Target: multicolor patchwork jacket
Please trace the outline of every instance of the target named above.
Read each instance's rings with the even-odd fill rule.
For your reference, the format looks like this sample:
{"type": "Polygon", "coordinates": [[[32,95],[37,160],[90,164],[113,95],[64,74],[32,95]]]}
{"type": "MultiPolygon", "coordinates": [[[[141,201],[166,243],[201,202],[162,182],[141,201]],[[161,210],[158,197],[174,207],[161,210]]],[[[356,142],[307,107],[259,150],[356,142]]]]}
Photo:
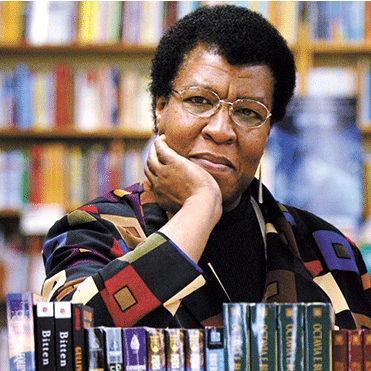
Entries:
{"type": "MultiPolygon", "coordinates": [[[[47,276],[41,293],[51,300],[68,300],[89,305],[95,308],[95,324],[102,325],[124,327],[144,325],[158,327],[200,327],[208,325],[222,325],[222,303],[226,300],[214,279],[187,256],[166,236],[157,231],[168,221],[167,213],[157,205],[148,185],[146,181],[123,190],[114,190],[66,215],[51,228],[44,244],[43,254],[47,276]]],[[[333,226],[310,213],[278,203],[264,186],[263,191],[263,204],[259,205],[266,232],[266,280],[264,302],[331,302],[336,315],[336,325],[341,328],[371,328],[371,287],[369,275],[359,249],[333,226]]],[[[258,186],[255,180],[250,187],[252,196],[256,199],[258,186]]]]}

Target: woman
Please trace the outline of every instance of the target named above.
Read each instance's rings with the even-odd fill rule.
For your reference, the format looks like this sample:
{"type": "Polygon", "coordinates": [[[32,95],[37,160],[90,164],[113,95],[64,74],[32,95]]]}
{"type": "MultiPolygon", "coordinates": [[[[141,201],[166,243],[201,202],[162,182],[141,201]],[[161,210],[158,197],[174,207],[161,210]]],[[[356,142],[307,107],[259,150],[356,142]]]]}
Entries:
{"type": "Polygon", "coordinates": [[[232,6],[201,7],[177,23],[163,36],[153,60],[151,90],[157,137],[148,157],[144,182],[122,190],[114,190],[67,215],[52,227],[45,242],[44,253],[47,276],[42,292],[52,300],[68,300],[85,303],[95,308],[95,324],[122,326],[144,325],[158,327],[197,327],[222,324],[222,303],[227,301],[242,302],[292,302],[331,301],[336,313],[336,324],[342,328],[371,327],[371,293],[369,276],[358,249],[334,227],[307,212],[278,204],[267,190],[254,177],[267,141],[271,126],[282,118],[295,86],[295,62],[285,41],[265,19],[248,9],[232,6]]]}

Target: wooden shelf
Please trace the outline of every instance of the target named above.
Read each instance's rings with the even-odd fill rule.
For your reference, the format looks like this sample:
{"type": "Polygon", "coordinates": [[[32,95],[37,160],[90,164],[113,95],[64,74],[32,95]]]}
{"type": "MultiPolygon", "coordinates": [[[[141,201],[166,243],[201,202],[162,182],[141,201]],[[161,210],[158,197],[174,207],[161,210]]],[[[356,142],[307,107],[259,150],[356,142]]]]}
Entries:
{"type": "Polygon", "coordinates": [[[334,54],[339,54],[343,55],[350,54],[355,54],[359,55],[364,54],[371,54],[371,41],[363,42],[360,43],[356,42],[347,44],[330,42],[308,42],[308,51],[317,54],[329,55],[334,54]]]}
{"type": "Polygon", "coordinates": [[[2,57],[14,55],[24,56],[26,57],[30,55],[61,55],[66,56],[71,55],[92,55],[97,56],[101,55],[105,56],[110,55],[112,56],[117,55],[124,55],[147,56],[153,55],[155,50],[155,46],[147,46],[120,42],[116,44],[84,44],[86,45],[79,44],[55,45],[35,46],[23,43],[21,44],[0,44],[0,49],[2,57]]]}
{"type": "Polygon", "coordinates": [[[41,130],[29,129],[25,130],[15,129],[0,129],[0,139],[5,140],[3,139],[42,140],[49,140],[53,139],[62,140],[80,139],[93,140],[110,140],[119,139],[148,140],[154,133],[146,131],[145,132],[141,132],[133,130],[117,129],[102,129],[98,131],[84,132],[73,128],[63,129],[41,130]]]}

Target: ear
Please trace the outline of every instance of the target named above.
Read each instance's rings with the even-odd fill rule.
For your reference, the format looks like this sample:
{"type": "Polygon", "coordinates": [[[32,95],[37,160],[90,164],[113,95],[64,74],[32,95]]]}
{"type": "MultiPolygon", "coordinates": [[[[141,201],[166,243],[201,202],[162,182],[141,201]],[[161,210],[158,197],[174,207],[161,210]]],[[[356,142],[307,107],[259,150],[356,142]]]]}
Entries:
{"type": "Polygon", "coordinates": [[[156,114],[157,122],[159,122],[161,118],[162,113],[168,102],[168,99],[162,96],[156,99],[155,114],[156,114]]]}

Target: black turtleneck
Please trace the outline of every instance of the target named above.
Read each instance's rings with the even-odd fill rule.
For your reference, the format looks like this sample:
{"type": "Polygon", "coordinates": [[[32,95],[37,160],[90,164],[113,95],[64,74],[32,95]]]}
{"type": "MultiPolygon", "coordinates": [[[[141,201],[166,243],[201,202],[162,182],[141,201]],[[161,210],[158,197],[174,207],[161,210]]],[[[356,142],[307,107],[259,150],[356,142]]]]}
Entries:
{"type": "Polygon", "coordinates": [[[224,213],[212,232],[205,249],[200,262],[201,268],[204,264],[211,263],[214,269],[227,292],[232,302],[260,302],[263,296],[265,283],[265,258],[263,238],[257,217],[250,200],[250,193],[248,189],[243,195],[241,201],[236,209],[228,213],[224,213]]]}

